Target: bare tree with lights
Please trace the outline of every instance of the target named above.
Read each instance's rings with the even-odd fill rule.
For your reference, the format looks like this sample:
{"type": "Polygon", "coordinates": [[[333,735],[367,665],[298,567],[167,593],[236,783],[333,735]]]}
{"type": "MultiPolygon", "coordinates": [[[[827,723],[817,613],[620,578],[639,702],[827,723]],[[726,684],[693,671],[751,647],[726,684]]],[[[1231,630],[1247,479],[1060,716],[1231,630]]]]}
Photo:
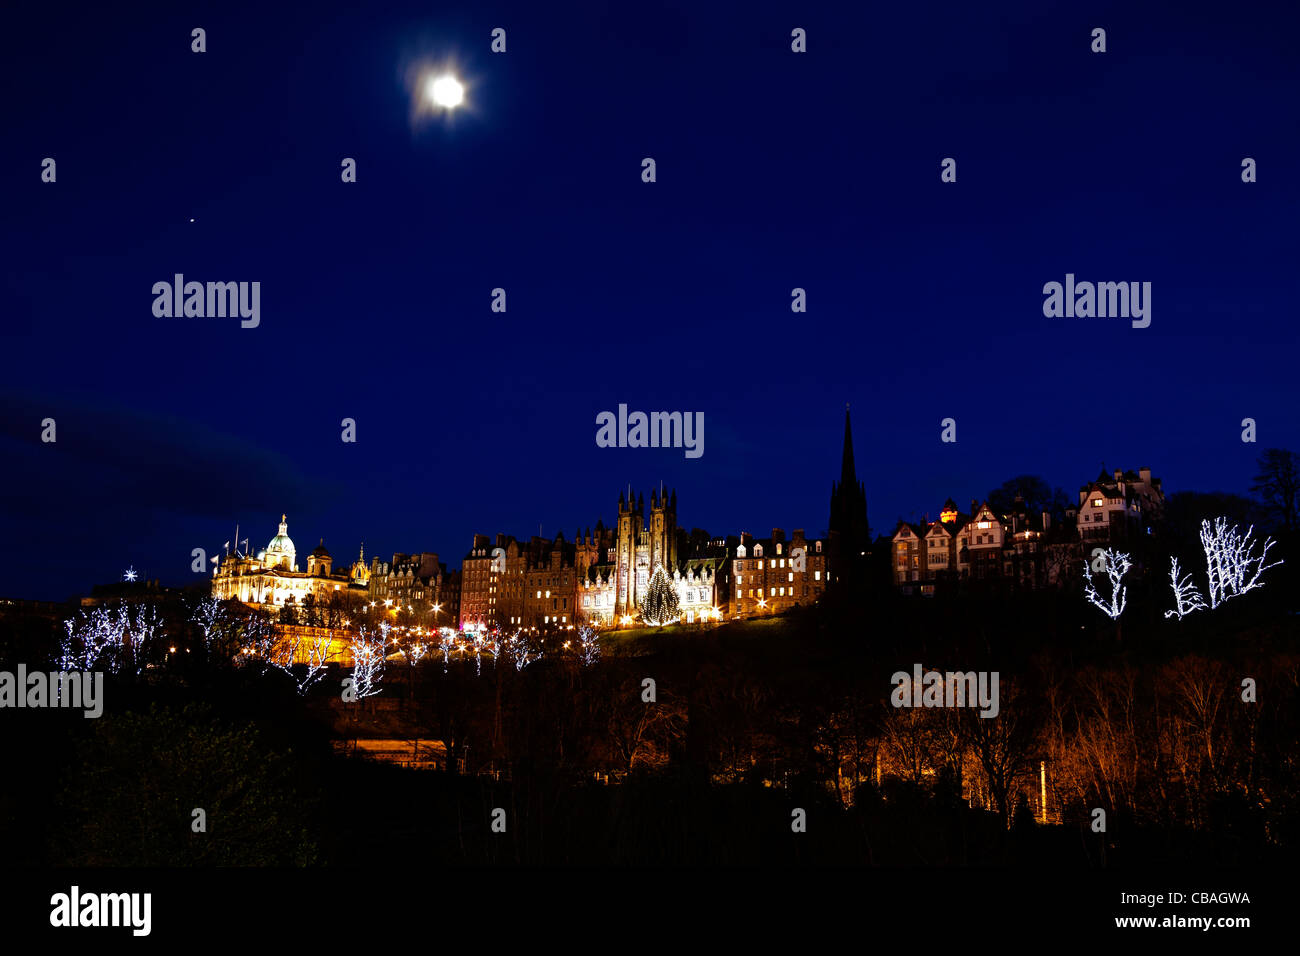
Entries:
{"type": "Polygon", "coordinates": [[[1187,615],[1193,612],[1207,607],[1201,594],[1194,583],[1190,571],[1180,577],[1180,569],[1177,557],[1171,557],[1170,581],[1175,597],[1176,604],[1174,609],[1163,613],[1166,619],[1176,616],[1180,620],[1187,615]]]}
{"type": "Polygon", "coordinates": [[[1084,560],[1085,598],[1104,612],[1113,620],[1118,620],[1126,605],[1126,589],[1122,582],[1124,576],[1132,567],[1129,555],[1107,548],[1101,555],[1109,581],[1110,596],[1104,600],[1099,594],[1093,580],[1090,562],[1084,560]]]}
{"type": "Polygon", "coordinates": [[[64,622],[65,636],[61,645],[59,663],[62,670],[91,670],[98,666],[105,666],[114,674],[129,670],[139,675],[145,667],[144,647],[163,636],[163,623],[152,603],[142,605],[92,609],[64,622]]]}
{"type": "Polygon", "coordinates": [[[92,670],[101,660],[120,647],[122,636],[119,616],[104,608],[96,608],[89,612],[81,612],[75,617],[64,621],[65,636],[62,642],[59,661],[60,668],[65,671],[82,670],[92,670]]]}
{"type": "Polygon", "coordinates": [[[145,665],[145,646],[164,636],[164,624],[156,606],[150,602],[136,607],[122,609],[125,619],[125,631],[130,649],[131,665],[137,673],[143,672],[145,665]]]}
{"type": "Polygon", "coordinates": [[[1208,519],[1202,521],[1200,536],[1206,559],[1210,605],[1212,609],[1232,598],[1240,596],[1264,584],[1260,579],[1264,571],[1282,564],[1281,559],[1270,564],[1265,563],[1269,551],[1276,543],[1269,537],[1262,544],[1253,539],[1253,524],[1242,534],[1236,524],[1230,525],[1225,517],[1218,517],[1212,526],[1208,519]]]}
{"type": "Polygon", "coordinates": [[[327,662],[334,638],[332,634],[326,633],[310,637],[298,636],[293,642],[285,659],[273,659],[270,663],[293,676],[292,668],[296,663],[304,665],[304,672],[301,678],[294,677],[298,693],[304,696],[311,686],[324,677],[327,662]]]}
{"type": "Polygon", "coordinates": [[[238,661],[242,664],[254,661],[260,662],[265,666],[277,666],[275,658],[279,638],[275,626],[271,620],[263,614],[253,614],[246,618],[241,629],[238,661]]]}
{"type": "Polygon", "coordinates": [[[381,627],[378,632],[373,632],[363,624],[350,638],[350,647],[353,660],[352,680],[354,693],[358,699],[379,694],[381,690],[379,683],[386,666],[387,644],[387,627],[381,627]]]}
{"type": "Polygon", "coordinates": [[[443,628],[440,633],[439,648],[442,652],[444,660],[444,673],[448,673],[449,662],[451,653],[458,648],[457,636],[456,632],[450,628],[443,628]]]}
{"type": "Polygon", "coordinates": [[[413,667],[421,661],[429,652],[429,645],[418,639],[413,641],[409,641],[403,644],[399,648],[409,666],[413,667]]]}
{"type": "Polygon", "coordinates": [[[542,658],[543,654],[539,647],[535,646],[531,637],[521,629],[508,638],[501,639],[499,645],[500,652],[504,654],[514,662],[516,671],[521,671],[527,666],[542,658]]]}
{"type": "Polygon", "coordinates": [[[579,628],[578,637],[579,642],[578,657],[583,667],[592,666],[600,660],[600,648],[596,631],[590,625],[583,625],[579,628]]]}
{"type": "Polygon", "coordinates": [[[190,612],[189,621],[197,627],[202,638],[204,647],[209,648],[217,641],[216,634],[228,620],[220,600],[214,596],[208,596],[198,600],[190,612]]]}

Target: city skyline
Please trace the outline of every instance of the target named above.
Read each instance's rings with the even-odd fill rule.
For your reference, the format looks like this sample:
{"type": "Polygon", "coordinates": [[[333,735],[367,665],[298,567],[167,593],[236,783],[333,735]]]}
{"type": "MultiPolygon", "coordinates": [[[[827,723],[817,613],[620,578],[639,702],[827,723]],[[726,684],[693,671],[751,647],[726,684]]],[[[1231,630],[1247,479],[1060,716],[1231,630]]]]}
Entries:
{"type": "Polygon", "coordinates": [[[158,4],[129,26],[99,11],[74,38],[36,8],[20,8],[5,41],[4,73],[47,77],[14,107],[0,174],[11,186],[4,241],[6,313],[0,345],[13,359],[0,395],[5,535],[23,547],[0,567],[13,594],[60,599],[133,566],[154,577],[183,582],[193,550],[285,513],[349,550],[363,539],[378,553],[466,542],[485,523],[519,531],[587,525],[594,494],[663,480],[709,510],[682,518],[716,533],[768,525],[822,529],[845,402],[855,410],[859,464],[877,526],[1032,472],[1068,489],[1106,464],[1154,467],[1174,490],[1246,492],[1262,448],[1300,448],[1287,306],[1298,294],[1288,241],[1300,133],[1284,123],[1296,63],[1283,40],[1298,11],[1220,17],[1210,4],[1071,12],[1014,2],[997,18],[975,11],[792,11],[760,2],[740,17],[663,7],[644,17],[588,4],[545,13],[512,3],[486,14],[440,14],[410,3],[383,12],[358,37],[340,20],[260,10],[255,29],[235,10],[205,13],[199,25],[158,4]],[[703,414],[705,450],[599,447],[598,416],[620,406],[703,414]],[[179,275],[199,282],[260,282],[260,320],[156,316],[154,285],[179,275]],[[1048,317],[1044,289],[1068,278],[1141,284],[1147,319],[1048,317]],[[450,121],[412,115],[408,70],[449,61],[465,80],[465,104],[450,121]],[[158,117],[195,116],[187,134],[157,153],[158,117]],[[1090,50],[1094,19],[1109,31],[1106,53],[1090,50]],[[85,104],[85,88],[118,105],[110,114],[85,104]],[[807,54],[791,52],[791,28],[807,30],[807,54]],[[1244,418],[1257,421],[1258,444],[1240,441],[1244,418]],[[490,50],[495,27],[508,29],[507,52],[490,50]],[[191,52],[193,27],[207,29],[206,52],[191,52]],[[58,160],[57,182],[41,181],[45,157],[58,160]],[[41,442],[45,419],[57,422],[57,444],[41,442]],[[643,158],[657,160],[656,182],[642,181],[643,158]],[[1243,182],[1243,158],[1258,163],[1256,182],[1243,182]],[[956,444],[940,441],[947,418],[956,420],[956,444]],[[343,159],[356,160],[356,182],[340,178],[343,159]],[[793,290],[804,290],[807,312],[791,312],[793,290]],[[294,70],[270,69],[293,49],[294,70]]]}
{"type": "MultiPolygon", "coordinates": [[[[464,518],[460,524],[472,530],[460,541],[427,540],[414,533],[398,535],[390,548],[364,534],[351,544],[331,529],[311,524],[309,534],[328,546],[337,561],[351,562],[355,551],[364,550],[368,562],[388,560],[389,555],[414,554],[427,550],[441,555],[449,571],[459,570],[467,542],[484,533],[493,539],[500,535],[525,543],[535,536],[549,540],[594,527],[598,521],[613,529],[617,520],[616,507],[570,523],[540,521],[536,531],[485,516],[464,518]]],[[[1057,484],[1051,476],[1033,470],[1001,473],[1002,477],[980,492],[944,491],[939,479],[926,479],[916,484],[938,488],[937,495],[896,514],[885,516],[872,506],[869,476],[857,476],[867,487],[867,501],[871,540],[892,539],[900,521],[910,523],[937,521],[945,500],[954,500],[963,509],[968,501],[981,506],[1001,483],[1021,475],[1042,476],[1053,489],[1062,490],[1073,505],[1077,493],[1095,479],[1083,476],[1077,484],[1057,484]]],[[[117,573],[109,561],[96,563],[108,570],[102,576],[62,588],[43,574],[33,579],[38,583],[32,593],[12,593],[4,596],[40,600],[62,600],[88,593],[91,587],[120,580],[123,573],[146,580],[157,580],[164,586],[183,587],[211,580],[215,564],[209,564],[205,576],[191,571],[194,559],[190,551],[173,560],[170,575],[150,562],[147,554],[121,562],[128,570],[117,573]]],[[[713,521],[693,519],[712,510],[716,498],[696,503],[685,512],[690,519],[678,524],[684,534],[698,528],[717,540],[746,535],[762,538],[775,528],[804,530],[809,539],[828,535],[828,506],[822,506],[820,520],[801,522],[780,520],[785,509],[774,503],[770,514],[734,527],[718,528],[713,521]]],[[[226,529],[226,538],[215,546],[204,543],[193,545],[203,549],[208,560],[233,554],[246,541],[248,555],[256,555],[265,536],[261,523],[239,521],[226,529]]],[[[1221,493],[1250,497],[1249,485],[1235,489],[1199,487],[1195,483],[1166,486],[1166,497],[1180,492],[1221,493]]],[[[1245,444],[1256,455],[1262,454],[1265,446],[1245,444]]],[[[1102,473],[1111,474],[1111,462],[1099,462],[1102,473]]],[[[1248,483],[1258,469],[1252,457],[1248,483]]],[[[1127,461],[1120,470],[1136,471],[1127,461]]],[[[639,486],[635,482],[624,484],[635,492],[639,486]]],[[[311,521],[309,513],[297,527],[311,521]]],[[[128,549],[126,553],[135,556],[140,552],[128,549]]],[[[220,527],[214,520],[207,526],[220,527]]],[[[584,494],[587,501],[596,496],[584,494]]]]}

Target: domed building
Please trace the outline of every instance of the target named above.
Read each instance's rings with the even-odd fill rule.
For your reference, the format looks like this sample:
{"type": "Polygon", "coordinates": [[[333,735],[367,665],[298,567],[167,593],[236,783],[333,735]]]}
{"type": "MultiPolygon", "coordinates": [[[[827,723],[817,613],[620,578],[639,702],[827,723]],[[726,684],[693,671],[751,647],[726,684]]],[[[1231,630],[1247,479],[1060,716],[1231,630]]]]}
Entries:
{"type": "Polygon", "coordinates": [[[292,540],[287,534],[287,516],[283,514],[277,535],[273,537],[265,550],[257,555],[265,568],[277,568],[294,572],[298,570],[296,563],[296,549],[292,540]]]}
{"type": "Polygon", "coordinates": [[[223,600],[234,599],[254,606],[278,607],[302,603],[310,596],[318,603],[327,603],[335,593],[366,591],[369,573],[365,567],[363,552],[349,572],[333,573],[333,558],[320,538],[320,544],[308,555],[306,572],[298,570],[296,546],[287,531],[287,515],[282,515],[277,535],[254,557],[236,551],[227,555],[214,573],[213,594],[223,600]]]}

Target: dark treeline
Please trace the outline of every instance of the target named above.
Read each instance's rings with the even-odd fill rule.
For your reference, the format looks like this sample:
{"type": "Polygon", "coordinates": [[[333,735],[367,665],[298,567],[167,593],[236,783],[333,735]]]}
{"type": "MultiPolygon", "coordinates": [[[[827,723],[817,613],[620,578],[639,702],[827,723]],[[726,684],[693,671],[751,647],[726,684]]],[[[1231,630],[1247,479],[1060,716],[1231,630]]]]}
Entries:
{"type": "MultiPolygon", "coordinates": [[[[343,705],[338,668],[300,698],[289,675],[238,660],[239,628],[212,637],[193,622],[193,597],[170,598],[159,605],[167,652],[152,654],[153,667],[109,673],[104,716],[94,721],[68,711],[0,711],[11,769],[0,795],[0,834],[14,863],[167,864],[573,863],[776,862],[944,865],[995,862],[1088,866],[1177,861],[1246,863],[1275,859],[1296,845],[1299,807],[1300,677],[1292,565],[1272,570],[1266,587],[1180,621],[1163,618],[1171,599],[1158,571],[1133,576],[1122,629],[1071,592],[973,593],[922,600],[891,593],[847,594],[781,619],[606,639],[603,658],[589,667],[551,641],[540,659],[518,671],[511,662],[435,653],[414,666],[392,659],[379,697],[343,705]],[[928,669],[999,672],[1000,712],[992,719],[968,709],[893,708],[891,675],[919,663],[928,669]],[[335,753],[335,739],[395,733],[401,736],[441,741],[446,747],[439,770],[410,770],[335,753]],[[208,832],[190,829],[194,808],[207,812],[208,832]],[[806,814],[806,833],[791,831],[796,808],[806,814]],[[1246,677],[1256,682],[1254,703],[1241,700],[1246,677]],[[496,809],[505,810],[505,833],[490,829],[496,809]],[[1106,832],[1092,831],[1095,809],[1106,812],[1106,832]]],[[[56,621],[10,614],[0,621],[0,669],[56,665],[60,630],[56,621]]]]}

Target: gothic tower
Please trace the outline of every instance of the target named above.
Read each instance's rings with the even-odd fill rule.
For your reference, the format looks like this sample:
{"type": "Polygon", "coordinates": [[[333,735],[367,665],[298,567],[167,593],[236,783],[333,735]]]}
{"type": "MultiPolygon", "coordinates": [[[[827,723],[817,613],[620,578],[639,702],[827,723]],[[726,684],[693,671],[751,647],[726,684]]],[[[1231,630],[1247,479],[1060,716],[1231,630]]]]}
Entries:
{"type": "Polygon", "coordinates": [[[579,583],[586,579],[589,567],[600,563],[598,545],[593,537],[590,527],[584,532],[580,529],[576,536],[577,546],[575,550],[575,567],[579,583]]]}
{"type": "Polygon", "coordinates": [[[616,575],[615,610],[617,614],[629,613],[636,606],[635,571],[636,550],[644,524],[644,506],[643,499],[634,503],[629,490],[627,499],[620,491],[616,554],[616,575]]]}
{"type": "Polygon", "coordinates": [[[649,565],[652,573],[656,564],[662,564],[670,576],[676,566],[676,498],[674,490],[670,504],[667,493],[662,488],[657,491],[652,490],[650,538],[651,548],[649,565]]]}

